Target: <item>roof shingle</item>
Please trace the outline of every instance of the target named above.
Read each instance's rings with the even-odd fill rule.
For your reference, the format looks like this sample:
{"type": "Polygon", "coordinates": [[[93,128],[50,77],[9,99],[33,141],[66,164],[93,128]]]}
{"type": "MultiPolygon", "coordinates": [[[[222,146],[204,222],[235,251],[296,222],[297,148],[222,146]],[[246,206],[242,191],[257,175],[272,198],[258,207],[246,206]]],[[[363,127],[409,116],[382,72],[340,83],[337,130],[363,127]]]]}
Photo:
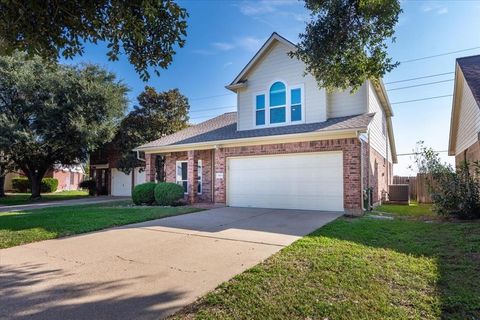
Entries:
{"type": "Polygon", "coordinates": [[[477,56],[472,56],[460,58],[457,59],[457,63],[458,63],[462,71],[466,81],[470,88],[477,103],[480,109],[480,55],[475,55],[477,56]]]}
{"type": "Polygon", "coordinates": [[[174,146],[197,143],[239,139],[292,134],[332,131],[338,130],[366,128],[374,116],[374,113],[327,119],[329,120],[323,122],[281,126],[257,129],[237,131],[237,112],[229,112],[188,128],[143,145],[137,148],[137,150],[144,150],[169,146],[174,146]]]}

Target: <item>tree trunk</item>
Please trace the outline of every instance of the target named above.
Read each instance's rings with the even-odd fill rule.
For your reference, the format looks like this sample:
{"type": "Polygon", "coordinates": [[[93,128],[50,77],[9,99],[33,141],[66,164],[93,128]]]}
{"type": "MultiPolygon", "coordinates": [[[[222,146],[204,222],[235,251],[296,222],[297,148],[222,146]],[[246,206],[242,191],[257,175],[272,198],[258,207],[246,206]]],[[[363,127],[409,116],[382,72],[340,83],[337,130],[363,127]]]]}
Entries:
{"type": "Polygon", "coordinates": [[[5,175],[0,175],[0,198],[5,197],[5,175]]]}
{"type": "Polygon", "coordinates": [[[29,177],[29,178],[31,186],[31,195],[30,199],[34,200],[38,200],[41,199],[40,188],[41,190],[41,183],[43,176],[43,175],[38,174],[34,174],[29,177]]]}

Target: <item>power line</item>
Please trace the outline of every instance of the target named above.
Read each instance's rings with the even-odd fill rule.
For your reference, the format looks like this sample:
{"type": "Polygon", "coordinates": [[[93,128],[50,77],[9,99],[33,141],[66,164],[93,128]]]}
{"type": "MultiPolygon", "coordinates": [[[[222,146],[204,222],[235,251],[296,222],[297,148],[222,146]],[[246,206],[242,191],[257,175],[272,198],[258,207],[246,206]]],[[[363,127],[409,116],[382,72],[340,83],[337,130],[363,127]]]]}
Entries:
{"type": "Polygon", "coordinates": [[[394,81],[387,82],[384,84],[391,84],[405,82],[411,81],[428,78],[434,77],[451,74],[453,74],[456,72],[444,72],[446,73],[442,73],[425,76],[421,76],[419,77],[406,79],[394,81]]]}
{"type": "Polygon", "coordinates": [[[426,83],[413,85],[410,86],[400,87],[386,90],[388,91],[392,91],[406,89],[411,88],[424,86],[436,84],[448,82],[455,80],[453,79],[447,79],[449,80],[445,80],[439,81],[426,83]]]}
{"type": "Polygon", "coordinates": [[[401,61],[400,63],[408,63],[422,60],[434,58],[444,56],[462,52],[469,51],[477,49],[480,49],[480,46],[476,46],[478,47],[475,47],[453,51],[439,54],[428,56],[401,61]]]}
{"type": "MultiPolygon", "coordinates": [[[[414,152],[410,153],[407,153],[397,154],[397,156],[401,156],[416,155],[421,154],[421,152],[414,152]]],[[[446,153],[449,151],[447,150],[441,150],[439,151],[434,151],[432,152],[439,153],[446,153]]]]}
{"type": "Polygon", "coordinates": [[[188,100],[192,101],[199,100],[203,100],[219,97],[233,95],[236,93],[224,93],[226,94],[221,94],[209,96],[199,97],[191,98],[188,100]]]}
{"type": "Polygon", "coordinates": [[[417,99],[404,101],[394,102],[390,104],[401,104],[413,102],[429,100],[443,98],[447,97],[451,97],[453,96],[451,93],[450,95],[446,95],[430,97],[417,99]]]}
{"type": "Polygon", "coordinates": [[[233,108],[237,106],[221,106],[222,107],[205,108],[207,109],[195,110],[191,111],[191,113],[195,112],[199,112],[215,110],[220,110],[222,109],[233,108]]]}

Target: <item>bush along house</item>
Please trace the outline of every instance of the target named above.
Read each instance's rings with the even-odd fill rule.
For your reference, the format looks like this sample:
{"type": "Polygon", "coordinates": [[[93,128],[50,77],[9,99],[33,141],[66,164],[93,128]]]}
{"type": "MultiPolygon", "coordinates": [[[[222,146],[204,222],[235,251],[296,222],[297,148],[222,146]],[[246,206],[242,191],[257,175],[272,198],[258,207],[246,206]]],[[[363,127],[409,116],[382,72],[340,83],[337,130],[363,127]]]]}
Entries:
{"type": "Polygon", "coordinates": [[[156,171],[155,164],[158,156],[164,158],[166,181],[175,182],[183,186],[186,198],[190,203],[205,202],[224,204],[228,206],[343,211],[349,214],[361,214],[363,209],[363,195],[366,190],[373,190],[373,203],[379,203],[385,198],[388,187],[392,180],[392,164],[396,162],[395,146],[391,118],[393,114],[385,89],[381,81],[373,82],[368,81],[352,95],[349,91],[330,93],[319,87],[313,76],[305,73],[305,64],[287,54],[296,48],[294,44],[274,32],[266,42],[232,82],[225,87],[237,94],[237,111],[224,114],[170,135],[135,148],[139,154],[145,154],[146,168],[146,181],[155,181],[156,171]]]}

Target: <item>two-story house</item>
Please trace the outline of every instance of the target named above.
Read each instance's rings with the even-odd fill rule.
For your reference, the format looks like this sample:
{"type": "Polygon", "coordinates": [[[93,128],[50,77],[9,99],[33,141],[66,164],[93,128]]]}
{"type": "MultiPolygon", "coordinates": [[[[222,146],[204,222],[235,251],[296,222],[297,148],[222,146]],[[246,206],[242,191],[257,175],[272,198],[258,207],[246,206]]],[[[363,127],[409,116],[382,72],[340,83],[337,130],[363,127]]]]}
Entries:
{"type": "Polygon", "coordinates": [[[455,156],[457,166],[463,161],[471,162],[480,160],[480,55],[475,56],[464,57],[456,59],[454,89],[451,119],[449,147],[448,151],[450,156],[455,156]]]}
{"type": "Polygon", "coordinates": [[[363,191],[370,187],[374,190],[374,202],[380,202],[392,180],[392,163],[396,162],[395,146],[391,122],[392,112],[385,89],[381,82],[375,83],[367,82],[353,95],[349,91],[330,93],[319,87],[313,76],[305,73],[305,65],[297,59],[289,57],[288,53],[296,49],[295,45],[274,32],[265,43],[227,88],[237,94],[237,112],[226,113],[207,121],[141,146],[135,150],[145,153],[147,181],[154,181],[156,155],[165,156],[166,180],[183,185],[186,196],[190,202],[209,202],[220,203],[230,206],[344,211],[354,214],[362,213],[363,204],[363,191]]]}

